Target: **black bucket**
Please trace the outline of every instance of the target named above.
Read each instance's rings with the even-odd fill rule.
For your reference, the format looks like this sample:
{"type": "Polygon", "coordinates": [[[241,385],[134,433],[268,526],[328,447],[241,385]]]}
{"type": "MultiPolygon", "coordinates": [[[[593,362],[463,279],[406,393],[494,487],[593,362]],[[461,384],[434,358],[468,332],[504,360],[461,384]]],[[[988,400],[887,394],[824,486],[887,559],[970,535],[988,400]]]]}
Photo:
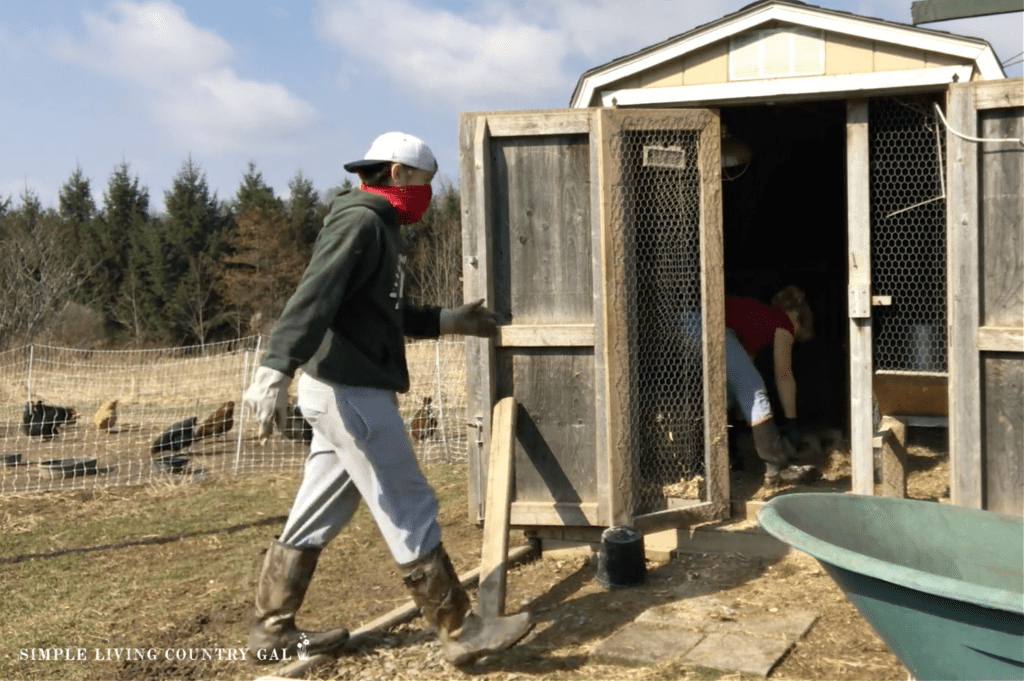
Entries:
{"type": "Polygon", "coordinates": [[[596,579],[603,586],[610,589],[634,586],[644,582],[646,575],[646,564],[644,544],[642,534],[633,528],[626,526],[608,528],[602,534],[596,579]]]}

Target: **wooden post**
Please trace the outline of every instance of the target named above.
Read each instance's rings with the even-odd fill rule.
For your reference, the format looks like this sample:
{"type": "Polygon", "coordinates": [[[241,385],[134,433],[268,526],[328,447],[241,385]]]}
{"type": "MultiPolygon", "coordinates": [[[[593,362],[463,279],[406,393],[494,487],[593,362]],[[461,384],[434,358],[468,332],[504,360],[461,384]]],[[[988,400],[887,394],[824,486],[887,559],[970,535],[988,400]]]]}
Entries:
{"type": "MultiPolygon", "coordinates": [[[[981,396],[980,362],[976,336],[979,325],[979,266],[978,145],[947,132],[948,168],[948,241],[949,397],[950,495],[952,505],[982,509],[981,396]]],[[[947,100],[947,119],[951,127],[968,136],[977,136],[977,118],[973,89],[967,83],[950,85],[947,100]]]]}
{"type": "Polygon", "coordinates": [[[871,496],[874,492],[872,382],[872,336],[870,294],[871,273],[870,262],[870,186],[868,112],[868,99],[847,101],[847,154],[848,248],[849,252],[848,273],[849,356],[850,370],[850,408],[852,492],[871,496]]]}
{"type": "MultiPolygon", "coordinates": [[[[491,197],[488,157],[490,150],[490,135],[486,115],[460,113],[460,180],[462,184],[462,219],[464,300],[469,301],[484,298],[488,306],[495,309],[491,247],[491,197]]],[[[466,428],[479,417],[479,427],[484,445],[476,451],[471,450],[476,437],[470,443],[468,474],[468,507],[470,522],[480,522],[487,465],[484,454],[486,450],[486,434],[490,433],[490,408],[496,396],[495,349],[491,339],[466,337],[467,384],[466,389],[466,428]]]]}
{"type": "Polygon", "coordinates": [[[503,616],[506,586],[506,568],[513,474],[517,405],[514,397],[509,396],[501,399],[494,407],[492,422],[491,450],[489,459],[480,578],[478,593],[478,612],[485,619],[493,619],[503,616]]]}
{"type": "Polygon", "coordinates": [[[880,495],[897,498],[906,498],[906,475],[907,453],[905,448],[906,434],[906,424],[901,419],[886,416],[882,419],[879,430],[879,434],[875,439],[875,445],[879,449],[881,474],[880,495]]]}

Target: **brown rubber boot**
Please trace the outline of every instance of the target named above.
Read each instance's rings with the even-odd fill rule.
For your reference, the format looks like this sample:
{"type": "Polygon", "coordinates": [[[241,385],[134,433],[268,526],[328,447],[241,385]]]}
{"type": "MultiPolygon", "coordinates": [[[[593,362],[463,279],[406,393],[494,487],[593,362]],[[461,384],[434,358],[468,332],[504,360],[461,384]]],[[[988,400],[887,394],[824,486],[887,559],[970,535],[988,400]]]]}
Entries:
{"type": "Polygon", "coordinates": [[[320,549],[297,549],[274,540],[267,551],[258,583],[255,605],[255,618],[248,637],[248,650],[257,664],[279,662],[295,655],[301,657],[332,652],[344,645],[349,637],[348,631],[342,628],[321,632],[302,631],[295,626],[295,616],[302,604],[320,554],[320,549]]]}
{"type": "Polygon", "coordinates": [[[527,612],[495,619],[485,619],[470,611],[470,601],[444,548],[440,544],[423,558],[402,567],[406,570],[404,581],[429,625],[436,630],[443,644],[446,659],[454,665],[463,665],[484,656],[504,650],[512,646],[528,633],[532,626],[527,612]]]}

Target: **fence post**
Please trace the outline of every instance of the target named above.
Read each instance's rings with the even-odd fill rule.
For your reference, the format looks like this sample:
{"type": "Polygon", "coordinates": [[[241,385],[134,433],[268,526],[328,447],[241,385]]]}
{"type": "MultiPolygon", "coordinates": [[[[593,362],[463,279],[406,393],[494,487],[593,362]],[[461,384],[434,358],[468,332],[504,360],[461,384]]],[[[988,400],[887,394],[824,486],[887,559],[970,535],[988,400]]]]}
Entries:
{"type": "Polygon", "coordinates": [[[250,351],[246,350],[243,357],[243,366],[241,390],[238,403],[239,407],[238,412],[238,428],[236,434],[236,452],[234,466],[234,474],[237,475],[240,462],[240,457],[242,445],[242,433],[244,425],[244,416],[245,408],[243,398],[248,380],[248,372],[250,351]]]}
{"type": "Polygon", "coordinates": [[[29,349],[26,381],[27,399],[27,403],[31,404],[32,398],[32,376],[33,360],[34,344],[29,344],[28,349],[29,349]]]}
{"type": "Polygon", "coordinates": [[[441,437],[444,447],[444,451],[445,463],[450,462],[450,456],[449,445],[445,430],[445,426],[444,411],[445,405],[443,401],[441,385],[442,385],[440,350],[441,340],[435,341],[435,367],[437,396],[438,412],[440,417],[438,420],[441,433],[441,437]]]}

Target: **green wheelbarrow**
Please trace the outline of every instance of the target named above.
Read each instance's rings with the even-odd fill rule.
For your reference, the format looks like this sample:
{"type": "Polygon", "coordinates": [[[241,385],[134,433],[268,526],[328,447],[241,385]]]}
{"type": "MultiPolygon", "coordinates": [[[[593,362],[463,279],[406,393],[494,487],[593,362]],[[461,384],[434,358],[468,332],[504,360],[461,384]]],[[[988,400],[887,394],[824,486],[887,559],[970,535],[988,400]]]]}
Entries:
{"type": "Polygon", "coordinates": [[[816,558],[914,678],[924,681],[934,679],[1024,679],[1024,518],[922,501],[858,495],[854,494],[789,494],[772,499],[758,513],[759,522],[771,535],[816,558]]]}

